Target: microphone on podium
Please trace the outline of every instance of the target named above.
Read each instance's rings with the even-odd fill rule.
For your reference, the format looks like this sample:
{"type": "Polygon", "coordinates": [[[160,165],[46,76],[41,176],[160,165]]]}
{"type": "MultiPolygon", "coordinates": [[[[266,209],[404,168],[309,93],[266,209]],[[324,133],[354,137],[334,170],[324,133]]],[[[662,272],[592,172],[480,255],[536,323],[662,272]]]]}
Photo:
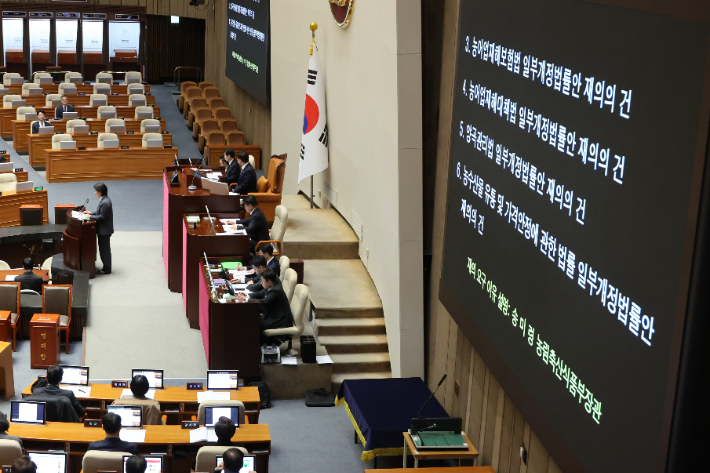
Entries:
{"type": "Polygon", "coordinates": [[[80,210],[82,211],[86,210],[86,209],[85,205],[89,203],[89,199],[87,199],[85,203],[83,205],[79,206],[80,210]]]}

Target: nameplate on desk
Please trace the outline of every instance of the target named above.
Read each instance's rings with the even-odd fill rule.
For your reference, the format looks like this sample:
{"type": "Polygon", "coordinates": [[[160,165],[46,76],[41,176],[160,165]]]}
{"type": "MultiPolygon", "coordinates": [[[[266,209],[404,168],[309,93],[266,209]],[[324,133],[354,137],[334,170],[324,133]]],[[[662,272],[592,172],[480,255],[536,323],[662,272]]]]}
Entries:
{"type": "Polygon", "coordinates": [[[167,134],[170,132],[166,131],[163,131],[162,134],[167,134]]]}
{"type": "Polygon", "coordinates": [[[102,420],[98,419],[85,419],[84,422],[84,427],[102,427],[102,420]]]}
{"type": "Polygon", "coordinates": [[[49,317],[41,317],[37,318],[37,321],[49,321],[53,320],[49,317]]]}
{"type": "Polygon", "coordinates": [[[128,146],[121,146],[121,149],[127,149],[130,147],[128,146]]]}
{"type": "Polygon", "coordinates": [[[78,93],[79,96],[84,96],[87,94],[83,93],[78,93]]]}
{"type": "Polygon", "coordinates": [[[5,150],[0,150],[0,154],[5,154],[8,152],[5,150]]]}
{"type": "Polygon", "coordinates": [[[187,383],[186,386],[187,390],[202,390],[203,388],[203,383],[199,382],[200,383],[187,383]]]}
{"type": "Polygon", "coordinates": [[[43,191],[43,187],[36,187],[35,186],[34,191],[43,191]]]}
{"type": "Polygon", "coordinates": [[[111,95],[118,95],[118,93],[116,92],[112,92],[111,95]]]}
{"type": "Polygon", "coordinates": [[[164,149],[172,149],[172,146],[170,145],[164,145],[164,149]]]}
{"type": "Polygon", "coordinates": [[[182,428],[185,429],[195,429],[199,428],[199,422],[197,421],[182,421],[182,428]]]}
{"type": "Polygon", "coordinates": [[[134,131],[127,131],[127,134],[134,134],[134,131]]]}
{"type": "Polygon", "coordinates": [[[125,381],[113,380],[111,384],[112,388],[128,388],[128,381],[125,381]]]}
{"type": "Polygon", "coordinates": [[[17,168],[16,167],[15,172],[20,172],[24,170],[23,168],[17,168]]]}
{"type": "Polygon", "coordinates": [[[79,147],[76,149],[81,150],[86,150],[86,147],[79,147]]]}
{"type": "Polygon", "coordinates": [[[100,132],[96,131],[91,131],[90,134],[95,135],[96,135],[100,132]]]}

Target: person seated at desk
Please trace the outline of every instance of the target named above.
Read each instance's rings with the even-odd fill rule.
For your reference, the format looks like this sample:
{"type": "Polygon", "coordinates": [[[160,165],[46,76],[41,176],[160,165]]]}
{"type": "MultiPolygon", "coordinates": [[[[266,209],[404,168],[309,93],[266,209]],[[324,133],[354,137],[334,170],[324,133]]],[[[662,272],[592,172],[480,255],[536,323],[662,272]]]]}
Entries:
{"type": "Polygon", "coordinates": [[[103,428],[106,433],[106,439],[89,443],[87,451],[94,450],[122,452],[127,452],[135,455],[139,455],[138,446],[133,443],[124,441],[120,439],[119,435],[121,428],[121,417],[113,413],[108,413],[102,417],[103,428]]]}
{"type": "Polygon", "coordinates": [[[140,455],[133,455],[126,460],[125,469],[125,473],[144,473],[147,468],[147,463],[144,457],[140,455]]]}
{"type": "Polygon", "coordinates": [[[241,473],[243,466],[244,455],[241,450],[234,448],[230,448],[223,453],[223,460],[215,469],[213,473],[241,473]]]}
{"type": "Polygon", "coordinates": [[[150,387],[147,377],[143,375],[135,375],[131,381],[130,388],[132,395],[123,396],[119,399],[113,401],[112,405],[134,405],[143,407],[144,425],[164,425],[159,402],[145,396],[150,387]]]}
{"type": "Polygon", "coordinates": [[[243,225],[250,239],[250,252],[253,253],[256,246],[261,240],[270,240],[269,227],[264,212],[258,208],[257,199],[252,195],[247,195],[243,200],[244,209],[249,215],[247,219],[227,220],[225,225],[243,225]]]}
{"type": "Polygon", "coordinates": [[[263,255],[257,255],[252,258],[250,268],[252,268],[253,272],[238,276],[229,282],[233,284],[248,284],[247,289],[251,292],[260,292],[263,288],[260,281],[260,275],[264,270],[269,269],[267,265],[266,260],[263,255]]]}
{"type": "Polygon", "coordinates": [[[21,448],[23,448],[23,443],[20,437],[7,434],[7,430],[9,429],[10,425],[9,421],[5,418],[0,418],[0,440],[13,440],[18,442],[21,448]]]}
{"type": "Polygon", "coordinates": [[[47,127],[51,126],[50,122],[45,119],[45,113],[42,109],[37,112],[37,121],[32,124],[31,131],[32,134],[36,134],[39,133],[39,127],[47,127]]]}
{"type": "Polygon", "coordinates": [[[36,473],[37,467],[35,463],[31,460],[29,456],[23,456],[16,459],[13,463],[11,469],[11,473],[36,473]]]}
{"type": "Polygon", "coordinates": [[[21,282],[21,290],[29,289],[35,291],[40,294],[42,293],[42,289],[43,281],[42,277],[33,273],[33,261],[30,257],[23,260],[23,265],[25,272],[21,275],[19,275],[14,278],[14,282],[21,282]]]}
{"type": "Polygon", "coordinates": [[[229,161],[228,163],[224,155],[222,156],[220,156],[220,163],[219,165],[224,168],[225,175],[227,173],[227,169],[229,165],[229,161]]]}
{"type": "Polygon", "coordinates": [[[68,397],[77,415],[81,418],[85,416],[86,412],[77,399],[71,390],[64,390],[59,387],[63,377],[63,367],[54,364],[47,369],[47,386],[35,389],[33,393],[35,395],[58,396],[68,397]]]}
{"type": "MultiPolygon", "coordinates": [[[[273,255],[274,250],[272,245],[270,243],[259,245],[256,251],[256,256],[264,256],[267,264],[267,268],[274,270],[280,277],[280,270],[281,270],[279,262],[273,255]]],[[[251,266],[241,266],[236,269],[238,271],[253,271],[253,262],[251,266]]],[[[244,276],[250,276],[248,274],[244,276]]]]}
{"type": "Polygon", "coordinates": [[[233,442],[231,440],[235,434],[236,430],[236,426],[234,422],[227,417],[222,416],[218,420],[214,427],[214,431],[217,437],[217,442],[207,442],[204,446],[238,446],[242,447],[243,443],[233,442]]]}
{"type": "Polygon", "coordinates": [[[74,107],[68,104],[68,98],[66,95],[62,95],[61,100],[61,104],[55,110],[55,120],[62,120],[64,112],[74,112],[74,107]]]}
{"type": "MultiPolygon", "coordinates": [[[[283,328],[287,328],[293,326],[293,318],[288,298],[283,289],[279,278],[274,271],[268,269],[261,272],[260,277],[263,288],[261,291],[252,294],[248,297],[243,292],[237,295],[237,302],[256,301],[261,303],[262,314],[261,317],[261,330],[283,328]]],[[[266,341],[262,333],[262,344],[266,341]]]]}
{"type": "Polygon", "coordinates": [[[257,185],[256,172],[249,162],[249,155],[243,151],[239,151],[237,154],[237,161],[241,169],[238,177],[237,186],[232,189],[233,192],[243,195],[256,192],[257,190],[257,185]]]}
{"type": "Polygon", "coordinates": [[[240,176],[240,167],[235,158],[235,151],[231,148],[227,148],[221,158],[221,162],[226,162],[225,172],[226,176],[222,180],[230,185],[234,183],[238,183],[240,176]]]}

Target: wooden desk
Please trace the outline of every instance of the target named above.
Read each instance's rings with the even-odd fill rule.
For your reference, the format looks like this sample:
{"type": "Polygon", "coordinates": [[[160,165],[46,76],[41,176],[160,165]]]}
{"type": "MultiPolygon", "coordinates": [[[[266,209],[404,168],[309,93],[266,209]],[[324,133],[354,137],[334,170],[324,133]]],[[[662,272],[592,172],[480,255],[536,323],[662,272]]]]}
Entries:
{"type": "MultiPolygon", "coordinates": [[[[31,167],[45,166],[44,154],[44,150],[48,149],[52,149],[51,144],[52,135],[27,134],[27,147],[29,151],[28,157],[31,167]]],[[[142,147],[142,138],[144,133],[140,132],[136,132],[131,134],[125,133],[117,134],[119,139],[119,146],[142,147]]],[[[97,144],[98,134],[73,134],[72,137],[77,143],[77,147],[96,148],[97,144]]],[[[162,133],[164,145],[168,145],[172,146],[172,135],[169,133],[162,133]]]]}
{"type": "MultiPolygon", "coordinates": [[[[165,169],[163,185],[163,256],[169,288],[173,292],[182,292],[183,236],[183,216],[187,213],[197,213],[204,212],[206,204],[211,212],[220,213],[232,213],[241,212],[239,197],[232,195],[213,195],[207,190],[202,188],[201,179],[195,178],[193,171],[189,168],[172,166],[165,169]],[[179,186],[171,186],[169,181],[171,176],[176,169],[178,172],[179,186]],[[196,190],[189,190],[188,186],[194,183],[196,190]]],[[[211,171],[222,171],[222,167],[210,168],[211,171]]],[[[194,328],[198,328],[195,323],[194,328]]]]}
{"type": "Polygon", "coordinates": [[[48,205],[47,190],[41,191],[21,191],[23,192],[9,191],[3,192],[0,196],[0,227],[20,226],[20,214],[19,209],[21,205],[30,204],[38,204],[43,206],[43,224],[48,224],[48,205]]]}
{"type": "MultiPolygon", "coordinates": [[[[79,473],[81,469],[81,460],[87,449],[88,443],[104,439],[105,434],[102,428],[85,428],[82,423],[69,423],[49,422],[45,425],[39,425],[12,423],[7,434],[20,436],[27,451],[41,451],[56,450],[69,452],[66,473],[79,473]]],[[[143,428],[146,432],[145,442],[137,444],[142,455],[160,452],[165,455],[163,473],[171,473],[179,470],[175,464],[179,459],[173,457],[174,447],[180,446],[183,451],[194,445],[195,450],[204,444],[190,444],[189,430],[177,425],[148,425],[143,428]]],[[[271,437],[268,424],[244,424],[238,428],[231,441],[242,442],[250,453],[256,455],[256,470],[260,473],[268,473],[269,457],[271,450],[271,437]]]]}
{"type": "Polygon", "coordinates": [[[46,180],[50,183],[65,182],[114,180],[141,179],[160,179],[163,169],[171,164],[178,152],[177,148],[130,148],[126,149],[114,148],[88,148],[84,150],[44,150],[46,173],[46,180]]]}
{"type": "Polygon", "coordinates": [[[414,458],[414,465],[417,469],[419,460],[431,460],[458,459],[459,463],[463,460],[474,460],[479,454],[466,434],[462,434],[468,445],[468,449],[464,450],[433,450],[421,451],[417,450],[409,433],[403,431],[404,441],[403,468],[407,468],[407,460],[408,450],[414,458]]]}
{"type": "MultiPolygon", "coordinates": [[[[179,425],[182,420],[189,420],[196,419],[199,404],[197,400],[197,390],[187,390],[185,386],[181,387],[169,386],[155,391],[155,400],[161,404],[161,413],[167,416],[168,424],[179,425]]],[[[114,388],[109,384],[91,384],[91,394],[88,398],[77,398],[87,412],[89,418],[100,418],[107,413],[106,407],[121,396],[123,388],[114,388]]],[[[244,386],[230,392],[230,399],[243,402],[245,406],[245,412],[251,424],[258,424],[260,409],[260,399],[258,387],[244,386]]],[[[23,398],[32,395],[30,383],[21,393],[23,398]]]]}
{"type": "Polygon", "coordinates": [[[220,166],[219,158],[224,155],[225,150],[228,148],[234,149],[235,153],[239,151],[244,151],[251,155],[253,155],[255,159],[255,169],[261,169],[261,150],[259,146],[255,145],[207,145],[204,149],[204,156],[207,158],[208,166],[220,166]]]}
{"type": "Polygon", "coordinates": [[[28,171],[21,171],[17,172],[13,171],[12,173],[15,174],[18,183],[23,182],[27,182],[28,180],[28,171]]]}
{"type": "MultiPolygon", "coordinates": [[[[73,97],[78,96],[79,92],[88,95],[93,94],[93,84],[86,83],[84,84],[75,84],[77,88],[77,94],[69,94],[70,104],[74,104],[71,101],[73,97]]],[[[111,87],[112,93],[117,93],[120,95],[127,95],[127,85],[123,84],[113,84],[111,87]]],[[[58,94],[58,83],[46,84],[42,86],[44,93],[54,94],[58,94]]],[[[22,89],[22,84],[6,86],[9,90],[8,94],[21,95],[22,89]]],[[[146,93],[150,93],[150,84],[143,84],[146,93]]]]}
{"type": "MultiPolygon", "coordinates": [[[[183,223],[185,241],[183,255],[183,278],[182,295],[187,317],[191,326],[199,324],[199,306],[198,279],[200,274],[199,262],[204,252],[210,257],[227,256],[238,256],[240,261],[248,261],[250,241],[248,235],[216,235],[207,219],[207,214],[197,214],[200,218],[200,222],[195,230],[185,219],[183,223]]],[[[211,215],[216,218],[215,229],[219,233],[225,233],[222,224],[218,219],[241,219],[240,215],[233,213],[217,213],[211,215]]]]}
{"type": "Polygon", "coordinates": [[[13,364],[12,353],[12,344],[4,341],[0,341],[0,387],[4,392],[5,400],[8,401],[13,398],[15,393],[14,384],[13,364]]]}
{"type": "MultiPolygon", "coordinates": [[[[390,469],[386,469],[387,473],[416,473],[414,472],[423,473],[497,473],[491,466],[464,466],[462,467],[436,467],[420,468],[406,469],[400,468],[390,469]]],[[[363,473],[378,473],[383,470],[373,469],[365,469],[363,473]]]]}
{"type": "MultiPolygon", "coordinates": [[[[19,275],[24,274],[24,269],[15,269],[11,270],[0,270],[0,282],[4,282],[6,277],[11,275],[15,276],[19,275]]],[[[38,270],[36,269],[32,271],[36,275],[41,276],[44,284],[46,284],[49,280],[49,270],[38,270]]]]}

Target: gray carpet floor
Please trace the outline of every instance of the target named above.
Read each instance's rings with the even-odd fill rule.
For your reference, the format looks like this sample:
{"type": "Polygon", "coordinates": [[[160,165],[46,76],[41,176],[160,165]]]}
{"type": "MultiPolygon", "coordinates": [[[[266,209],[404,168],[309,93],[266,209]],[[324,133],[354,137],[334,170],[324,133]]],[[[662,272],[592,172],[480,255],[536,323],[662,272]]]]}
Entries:
{"type": "MultiPolygon", "coordinates": [[[[137,180],[133,181],[106,181],[114,208],[114,225],[116,232],[112,238],[113,274],[92,279],[84,363],[90,366],[91,382],[108,382],[112,379],[127,379],[132,368],[156,368],[165,370],[166,385],[183,386],[189,380],[203,381],[207,367],[200,332],[189,328],[185,317],[181,295],[170,292],[167,287],[162,257],[162,189],[160,180],[137,180]]],[[[366,464],[361,461],[362,446],[353,442],[353,427],[343,408],[307,408],[302,400],[289,401],[274,401],[271,408],[262,411],[260,422],[268,423],[272,437],[271,473],[291,471],[316,473],[349,472],[355,473],[373,467],[373,463],[366,464]]],[[[48,184],[42,174],[30,168],[26,156],[21,156],[12,150],[12,143],[0,140],[0,149],[6,149],[17,167],[25,167],[36,186],[48,188],[50,208],[59,203],[81,204],[89,197],[88,209],[94,209],[97,203],[91,182],[48,184]]],[[[200,154],[183,118],[175,105],[174,87],[152,85],[151,89],[181,157],[201,158],[200,154]]],[[[13,357],[16,397],[44,371],[29,369],[30,348],[28,341],[21,341],[13,357]]],[[[81,365],[82,343],[73,342],[68,355],[62,351],[60,363],[81,365]]],[[[378,467],[401,467],[401,458],[392,457],[379,460],[378,467]]],[[[9,412],[9,402],[0,402],[0,411],[9,412]]]]}

